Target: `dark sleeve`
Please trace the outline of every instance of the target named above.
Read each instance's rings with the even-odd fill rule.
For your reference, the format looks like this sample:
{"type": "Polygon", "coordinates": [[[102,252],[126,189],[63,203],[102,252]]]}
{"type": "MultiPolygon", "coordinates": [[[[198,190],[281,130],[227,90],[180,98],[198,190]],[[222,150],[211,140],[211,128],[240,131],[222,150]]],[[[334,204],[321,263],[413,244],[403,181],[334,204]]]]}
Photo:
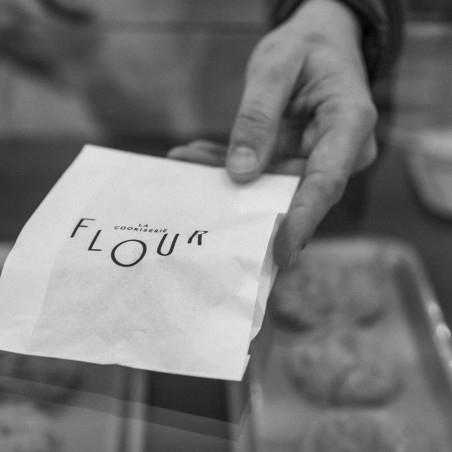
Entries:
{"type": "MultiPolygon", "coordinates": [[[[400,48],[402,36],[403,18],[403,10],[402,0],[339,0],[350,7],[356,14],[361,24],[363,32],[363,52],[369,76],[371,82],[383,75],[391,66],[400,48]]],[[[270,15],[273,27],[277,26],[290,17],[290,16],[304,0],[268,0],[270,8],[270,15]]]]}

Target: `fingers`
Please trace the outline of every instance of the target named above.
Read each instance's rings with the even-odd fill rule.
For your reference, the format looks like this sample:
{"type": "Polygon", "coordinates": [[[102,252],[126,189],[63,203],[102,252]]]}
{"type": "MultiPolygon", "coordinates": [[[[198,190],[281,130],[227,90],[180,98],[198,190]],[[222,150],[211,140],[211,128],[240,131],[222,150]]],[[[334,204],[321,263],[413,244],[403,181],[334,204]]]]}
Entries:
{"type": "MultiPolygon", "coordinates": [[[[226,147],[222,145],[208,141],[202,140],[198,140],[191,143],[173,148],[167,154],[167,158],[194,163],[202,164],[210,166],[220,167],[224,167],[226,156],[226,147]]],[[[294,158],[282,160],[270,165],[266,168],[266,172],[274,174],[299,176],[304,173],[306,163],[306,159],[294,158]]]]}
{"type": "Polygon", "coordinates": [[[299,58],[291,58],[291,48],[290,43],[277,33],[268,35],[256,49],[249,63],[244,93],[231,133],[226,163],[227,169],[232,179],[238,182],[246,182],[255,178],[264,171],[271,160],[277,137],[279,125],[293,88],[301,63],[299,58]]]}
{"type": "Polygon", "coordinates": [[[317,226],[333,205],[340,200],[345,190],[348,179],[355,168],[357,162],[361,165],[369,163],[375,150],[373,138],[371,134],[375,120],[375,112],[370,108],[365,107],[346,114],[336,121],[331,129],[321,136],[307,162],[304,178],[294,197],[288,213],[276,236],[274,249],[275,261],[279,267],[285,268],[291,265],[313,234],[317,226]],[[358,157],[364,148],[368,149],[361,161],[358,157]]]}
{"type": "Polygon", "coordinates": [[[283,160],[271,166],[267,169],[270,173],[284,175],[303,176],[305,172],[306,164],[306,160],[299,158],[293,158],[289,159],[283,160]]]}
{"type": "Polygon", "coordinates": [[[196,141],[184,146],[179,146],[172,149],[168,152],[167,157],[172,159],[184,161],[193,163],[197,163],[211,166],[224,167],[226,156],[226,147],[209,141],[201,140],[196,141]]]}

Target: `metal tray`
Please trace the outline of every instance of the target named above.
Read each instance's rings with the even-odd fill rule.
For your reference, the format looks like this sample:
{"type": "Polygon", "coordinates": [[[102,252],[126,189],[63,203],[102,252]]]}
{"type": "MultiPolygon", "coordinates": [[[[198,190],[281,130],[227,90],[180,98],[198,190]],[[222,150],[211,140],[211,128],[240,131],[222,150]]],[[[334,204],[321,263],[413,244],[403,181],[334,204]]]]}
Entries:
{"type": "MultiPolygon", "coordinates": [[[[390,278],[394,300],[386,316],[374,325],[360,329],[360,333],[383,343],[387,347],[395,348],[398,354],[404,361],[408,383],[404,392],[389,404],[374,410],[384,411],[408,423],[425,427],[440,443],[440,451],[452,451],[452,355],[451,336],[419,258],[411,248],[400,242],[369,239],[340,239],[314,242],[308,248],[311,252],[323,255],[330,260],[335,260],[338,265],[349,264],[364,257],[381,261],[390,278]]],[[[303,342],[305,333],[290,331],[275,326],[276,331],[265,371],[255,379],[256,389],[253,393],[253,415],[257,426],[258,450],[267,451],[292,451],[300,436],[311,428],[327,410],[338,409],[321,407],[307,403],[287,374],[287,359],[293,348],[303,342]]]]}

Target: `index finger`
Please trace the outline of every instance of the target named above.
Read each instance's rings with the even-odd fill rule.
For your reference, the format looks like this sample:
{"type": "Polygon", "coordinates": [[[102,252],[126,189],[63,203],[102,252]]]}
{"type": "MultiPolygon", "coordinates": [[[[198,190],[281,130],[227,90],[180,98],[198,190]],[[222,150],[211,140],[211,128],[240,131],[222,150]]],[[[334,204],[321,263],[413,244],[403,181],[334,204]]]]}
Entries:
{"type": "Polygon", "coordinates": [[[330,130],[323,135],[316,144],[307,162],[304,178],[294,197],[287,215],[278,232],[275,240],[274,251],[275,260],[278,266],[284,268],[290,266],[296,258],[299,252],[306,244],[313,234],[317,226],[333,205],[341,199],[360,152],[368,140],[371,139],[374,120],[361,116],[355,116],[355,112],[352,119],[348,114],[348,120],[338,119],[330,130]]]}

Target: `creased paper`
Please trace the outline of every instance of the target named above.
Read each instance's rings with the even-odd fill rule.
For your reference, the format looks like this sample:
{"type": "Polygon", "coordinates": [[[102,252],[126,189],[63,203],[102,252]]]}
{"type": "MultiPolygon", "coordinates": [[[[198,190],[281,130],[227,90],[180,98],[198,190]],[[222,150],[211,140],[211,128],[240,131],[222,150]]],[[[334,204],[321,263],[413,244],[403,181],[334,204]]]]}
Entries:
{"type": "Polygon", "coordinates": [[[266,302],[275,273],[271,251],[271,242],[280,213],[286,212],[298,182],[296,177],[266,175],[253,183],[244,185],[234,184],[224,170],[91,146],[86,146],[48,195],[25,226],[8,258],[0,280],[0,350],[106,364],[118,364],[155,371],[230,380],[241,380],[246,367],[250,342],[261,326],[266,302]]]}

